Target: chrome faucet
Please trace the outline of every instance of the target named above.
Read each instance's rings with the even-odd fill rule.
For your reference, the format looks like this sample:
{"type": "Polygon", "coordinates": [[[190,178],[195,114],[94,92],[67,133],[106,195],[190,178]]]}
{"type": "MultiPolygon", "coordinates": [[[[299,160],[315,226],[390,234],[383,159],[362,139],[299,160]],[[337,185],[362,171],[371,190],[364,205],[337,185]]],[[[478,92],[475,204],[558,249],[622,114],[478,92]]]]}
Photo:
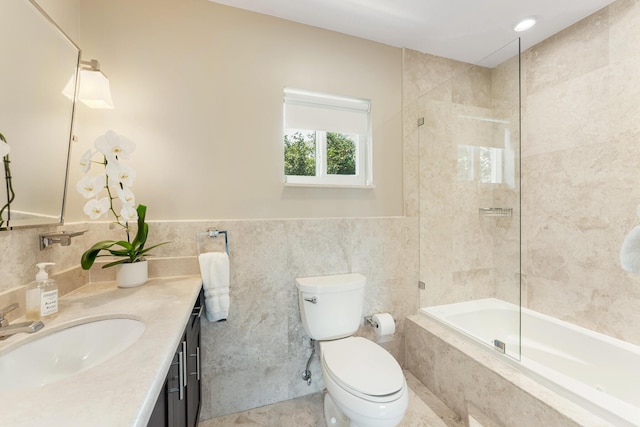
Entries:
{"type": "Polygon", "coordinates": [[[38,331],[44,327],[43,321],[31,321],[9,324],[9,321],[4,317],[10,312],[18,308],[18,303],[14,303],[6,307],[0,309],[0,340],[3,340],[12,335],[23,332],[29,333],[33,333],[38,331]]]}

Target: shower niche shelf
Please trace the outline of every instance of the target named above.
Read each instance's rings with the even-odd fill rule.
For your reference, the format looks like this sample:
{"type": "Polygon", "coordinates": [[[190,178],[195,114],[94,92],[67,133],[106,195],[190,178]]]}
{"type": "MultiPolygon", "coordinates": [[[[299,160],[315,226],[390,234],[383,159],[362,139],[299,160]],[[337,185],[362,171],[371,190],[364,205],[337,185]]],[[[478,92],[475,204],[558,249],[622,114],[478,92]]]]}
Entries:
{"type": "Polygon", "coordinates": [[[488,207],[486,208],[479,208],[479,212],[480,216],[487,217],[511,217],[513,214],[513,208],[488,207]]]}

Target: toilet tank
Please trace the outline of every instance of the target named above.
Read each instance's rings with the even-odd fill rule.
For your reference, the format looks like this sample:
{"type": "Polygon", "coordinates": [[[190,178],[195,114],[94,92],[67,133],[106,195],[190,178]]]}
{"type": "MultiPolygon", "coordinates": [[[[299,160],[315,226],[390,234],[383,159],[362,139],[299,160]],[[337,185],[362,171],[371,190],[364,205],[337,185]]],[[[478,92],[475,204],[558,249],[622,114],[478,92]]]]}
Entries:
{"type": "Polygon", "coordinates": [[[366,277],[358,273],[297,278],[296,285],[298,289],[300,313],[305,330],[312,339],[319,340],[329,340],[341,338],[353,335],[360,326],[364,296],[364,289],[366,281],[366,277]]]}

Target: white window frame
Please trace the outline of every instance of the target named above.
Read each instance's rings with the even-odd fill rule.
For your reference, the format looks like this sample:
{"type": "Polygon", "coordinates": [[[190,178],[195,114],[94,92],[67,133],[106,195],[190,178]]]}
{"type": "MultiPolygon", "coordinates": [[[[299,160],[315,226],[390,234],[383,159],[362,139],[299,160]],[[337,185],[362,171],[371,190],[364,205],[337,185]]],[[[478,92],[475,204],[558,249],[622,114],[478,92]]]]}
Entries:
{"type": "MultiPolygon", "coordinates": [[[[372,167],[371,100],[308,91],[298,89],[284,88],[283,127],[282,138],[289,131],[293,130],[308,131],[316,131],[316,176],[283,175],[284,185],[289,186],[351,187],[362,188],[373,188],[372,167]],[[356,147],[356,175],[333,175],[327,173],[327,151],[326,132],[333,132],[345,134],[357,134],[356,147]],[[291,119],[287,117],[287,109],[293,117],[295,107],[304,107],[307,111],[307,116],[311,116],[317,108],[318,115],[329,114],[340,116],[340,112],[345,112],[345,116],[361,116],[359,120],[365,120],[365,124],[359,126],[360,132],[342,131],[338,129],[305,129],[301,129],[290,123],[291,119]]],[[[284,175],[284,163],[282,163],[282,170],[284,175]]],[[[282,158],[284,162],[284,144],[282,158]]]]}

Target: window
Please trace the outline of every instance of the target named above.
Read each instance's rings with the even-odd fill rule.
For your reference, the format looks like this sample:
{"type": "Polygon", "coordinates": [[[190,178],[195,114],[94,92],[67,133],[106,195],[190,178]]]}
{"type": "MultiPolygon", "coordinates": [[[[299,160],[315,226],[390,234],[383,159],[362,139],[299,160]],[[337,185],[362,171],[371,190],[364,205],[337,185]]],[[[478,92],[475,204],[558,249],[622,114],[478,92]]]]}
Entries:
{"type": "Polygon", "coordinates": [[[370,101],[362,99],[325,94],[295,89],[284,88],[284,166],[285,184],[292,185],[346,186],[372,187],[370,101]]]}

